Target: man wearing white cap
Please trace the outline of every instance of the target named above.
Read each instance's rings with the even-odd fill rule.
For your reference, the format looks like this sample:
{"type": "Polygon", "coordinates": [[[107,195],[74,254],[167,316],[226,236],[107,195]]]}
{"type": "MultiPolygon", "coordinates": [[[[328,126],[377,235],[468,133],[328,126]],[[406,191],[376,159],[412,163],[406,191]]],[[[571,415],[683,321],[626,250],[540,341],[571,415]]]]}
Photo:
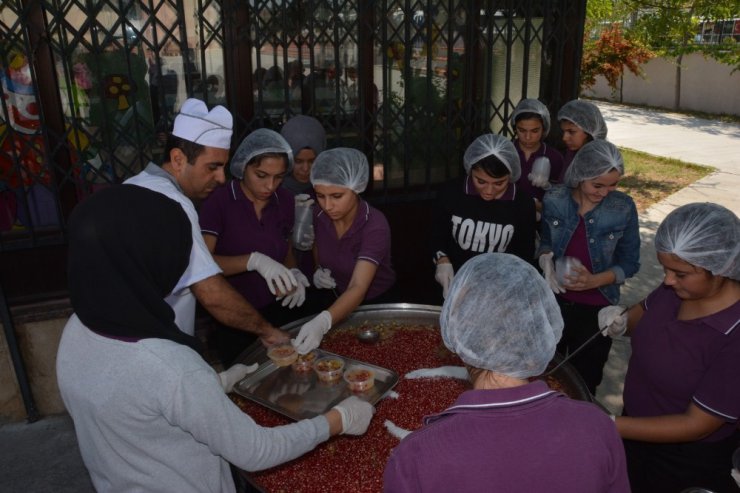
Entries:
{"type": "Polygon", "coordinates": [[[176,325],[185,333],[194,336],[194,324],[196,299],[219,321],[229,326],[257,334],[265,344],[270,344],[289,340],[287,334],[269,324],[225,279],[205,244],[201,233],[197,213],[192,201],[204,199],[219,185],[225,183],[225,167],[229,158],[233,121],[231,113],[222,106],[215,106],[210,112],[203,101],[187,98],[175,120],[173,131],[168,137],[163,164],[159,166],[150,162],[143,171],[124,182],[159,192],[180,203],[190,220],[192,227],[193,244],[188,267],[166,300],[176,313],[176,325]]]}

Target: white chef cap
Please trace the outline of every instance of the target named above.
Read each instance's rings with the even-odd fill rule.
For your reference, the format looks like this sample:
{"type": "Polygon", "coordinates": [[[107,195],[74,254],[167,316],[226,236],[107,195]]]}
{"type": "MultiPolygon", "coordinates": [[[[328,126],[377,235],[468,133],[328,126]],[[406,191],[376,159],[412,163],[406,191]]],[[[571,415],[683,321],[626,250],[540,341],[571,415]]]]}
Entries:
{"type": "Polygon", "coordinates": [[[293,156],[291,148],[287,141],[278,133],[272,130],[264,128],[260,128],[253,131],[245,137],[237,149],[230,163],[231,175],[239,179],[243,178],[245,166],[255,157],[264,154],[273,153],[280,154],[282,153],[287,154],[288,160],[286,172],[290,172],[293,164],[293,156]]]}
{"type": "Polygon", "coordinates": [[[225,107],[218,105],[209,111],[205,103],[199,99],[190,98],[185,101],[175,119],[172,135],[205,146],[230,150],[233,124],[232,114],[225,107]]]}
{"type": "Polygon", "coordinates": [[[493,155],[507,167],[511,175],[510,182],[516,182],[521,175],[521,163],[516,149],[510,140],[500,135],[490,133],[481,135],[472,142],[465,151],[463,159],[466,172],[469,175],[473,166],[484,158],[493,155]]]}
{"type": "Polygon", "coordinates": [[[594,139],[605,139],[607,135],[607,126],[598,107],[592,103],[581,100],[572,100],[563,105],[558,113],[558,121],[563,120],[569,121],[576,125],[589,135],[594,139]]]}
{"type": "Polygon", "coordinates": [[[510,118],[510,124],[513,130],[516,131],[516,124],[517,118],[526,113],[532,113],[538,115],[541,119],[543,123],[543,133],[542,138],[544,138],[548,135],[550,128],[550,114],[548,109],[543,103],[536,99],[528,98],[520,101],[515,108],[510,118]]]}
{"type": "Polygon", "coordinates": [[[345,187],[350,189],[357,193],[363,192],[366,188],[369,178],[369,165],[366,157],[360,150],[340,147],[324,151],[318,155],[311,169],[310,178],[312,185],[331,185],[345,187]]]}
{"type": "Polygon", "coordinates": [[[445,345],[469,366],[492,371],[516,378],[525,378],[541,374],[553,357],[557,343],[561,337],[564,324],[559,307],[553,293],[544,279],[530,264],[511,254],[499,253],[485,253],[468,260],[455,275],[444,303],[440,317],[441,334],[445,345]]]}
{"type": "Polygon", "coordinates": [[[568,187],[575,188],[583,181],[597,178],[608,173],[613,169],[618,171],[621,177],[624,173],[624,164],[623,159],[619,150],[614,144],[604,140],[595,140],[587,143],[580,149],[567,169],[564,178],[564,182],[568,187]]]}
{"type": "Polygon", "coordinates": [[[740,281],[740,220],[733,212],[719,205],[711,203],[692,203],[680,207],[669,213],[660,225],[655,235],[655,247],[657,252],[674,254],[686,262],[704,269],[715,275],[740,281]]]}

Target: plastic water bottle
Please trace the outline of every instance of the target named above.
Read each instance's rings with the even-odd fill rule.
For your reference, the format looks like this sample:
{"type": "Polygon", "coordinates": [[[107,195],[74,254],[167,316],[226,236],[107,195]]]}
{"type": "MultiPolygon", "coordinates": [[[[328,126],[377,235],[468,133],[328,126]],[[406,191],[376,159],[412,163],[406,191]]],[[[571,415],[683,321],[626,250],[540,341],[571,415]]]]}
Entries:
{"type": "Polygon", "coordinates": [[[313,199],[299,199],[296,196],[295,209],[295,219],[292,238],[294,247],[299,250],[306,251],[312,248],[314,239],[313,216],[313,199]]]}

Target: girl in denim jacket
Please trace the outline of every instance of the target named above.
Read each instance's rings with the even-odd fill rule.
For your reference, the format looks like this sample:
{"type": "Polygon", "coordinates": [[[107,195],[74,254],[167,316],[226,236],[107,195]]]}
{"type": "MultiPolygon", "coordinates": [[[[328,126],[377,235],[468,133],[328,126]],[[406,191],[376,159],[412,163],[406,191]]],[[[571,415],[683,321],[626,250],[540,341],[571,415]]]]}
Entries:
{"type": "MultiPolygon", "coordinates": [[[[537,253],[542,270],[560,305],[565,324],[563,335],[557,350],[563,354],[573,351],[600,329],[598,322],[598,313],[601,308],[618,303],[621,284],[639,270],[639,257],[640,241],[637,214],[634,202],[629,196],[615,189],[624,171],[623,159],[615,145],[603,140],[596,140],[584,145],[565,174],[565,183],[549,190],[544,197],[541,227],[541,242],[537,253]],[[556,277],[554,258],[564,265],[566,257],[575,258],[569,272],[564,275],[561,270],[556,277]]],[[[590,391],[594,393],[602,378],[603,366],[607,359],[611,345],[611,338],[597,338],[570,360],[584,379],[590,391]]]]}

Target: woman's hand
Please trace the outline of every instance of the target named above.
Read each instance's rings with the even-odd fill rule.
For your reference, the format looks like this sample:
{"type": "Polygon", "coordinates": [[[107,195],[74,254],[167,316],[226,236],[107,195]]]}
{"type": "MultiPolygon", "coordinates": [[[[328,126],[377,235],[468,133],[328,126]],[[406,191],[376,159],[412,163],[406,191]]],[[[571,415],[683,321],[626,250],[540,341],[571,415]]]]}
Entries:
{"type": "Polygon", "coordinates": [[[279,329],[273,327],[267,331],[267,332],[260,336],[260,340],[265,347],[268,347],[276,344],[288,342],[290,340],[290,336],[285,332],[279,329]]]}
{"type": "Polygon", "coordinates": [[[571,274],[565,276],[566,283],[564,287],[573,291],[582,291],[596,288],[614,283],[616,281],[616,277],[613,271],[609,270],[596,274],[591,273],[585,266],[579,265],[574,265],[571,270],[571,274]]]}

